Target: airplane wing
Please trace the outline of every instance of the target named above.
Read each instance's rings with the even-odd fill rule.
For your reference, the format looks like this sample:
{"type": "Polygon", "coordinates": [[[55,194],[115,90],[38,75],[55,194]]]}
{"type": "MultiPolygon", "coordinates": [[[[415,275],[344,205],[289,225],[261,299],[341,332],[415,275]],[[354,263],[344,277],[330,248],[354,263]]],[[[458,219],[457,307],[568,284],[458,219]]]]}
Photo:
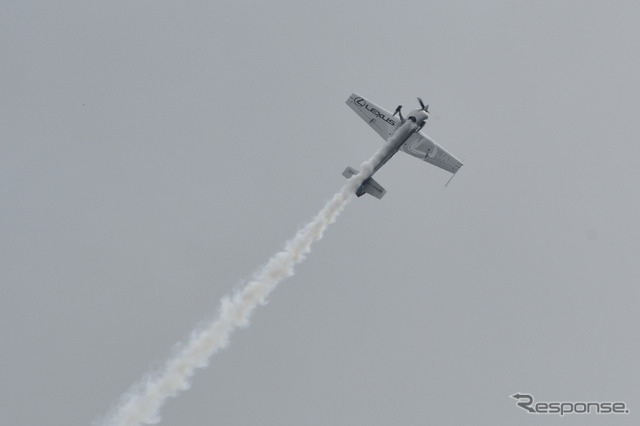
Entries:
{"type": "Polygon", "coordinates": [[[463,163],[441,147],[425,134],[420,131],[410,136],[400,149],[406,153],[432,164],[454,174],[462,167],[463,163]]]}
{"type": "Polygon", "coordinates": [[[352,109],[375,131],[384,139],[388,140],[391,135],[395,132],[396,127],[400,125],[400,120],[392,116],[392,113],[364,98],[355,93],[354,92],[346,102],[347,105],[352,109]]]}

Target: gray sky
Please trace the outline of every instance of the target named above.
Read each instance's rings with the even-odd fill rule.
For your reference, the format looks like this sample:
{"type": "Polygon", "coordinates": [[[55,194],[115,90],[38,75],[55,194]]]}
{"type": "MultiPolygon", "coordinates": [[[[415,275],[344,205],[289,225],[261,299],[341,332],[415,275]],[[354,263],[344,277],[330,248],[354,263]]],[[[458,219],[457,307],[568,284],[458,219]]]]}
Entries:
{"type": "Polygon", "coordinates": [[[1,86],[0,209],[1,425],[87,424],[105,414],[129,386],[164,361],[177,341],[184,341],[196,324],[214,318],[220,298],[239,286],[344,184],[341,171],[370,157],[382,141],[344,102],[353,90],[392,110],[400,103],[409,111],[421,95],[433,112],[425,132],[466,164],[446,191],[448,173],[399,153],[375,178],[389,191],[382,201],[366,196],[351,203],[291,279],[283,283],[254,316],[250,327],[233,334],[231,345],[195,376],[192,389],[166,403],[161,424],[172,425],[602,424],[637,425],[640,402],[638,359],[640,216],[637,115],[640,111],[640,5],[636,2],[543,1],[539,2],[283,2],[24,2],[5,2],[0,8],[1,86]],[[526,414],[508,395],[528,391],[541,401],[622,400],[632,409],[628,416],[547,416],[526,414]]]}

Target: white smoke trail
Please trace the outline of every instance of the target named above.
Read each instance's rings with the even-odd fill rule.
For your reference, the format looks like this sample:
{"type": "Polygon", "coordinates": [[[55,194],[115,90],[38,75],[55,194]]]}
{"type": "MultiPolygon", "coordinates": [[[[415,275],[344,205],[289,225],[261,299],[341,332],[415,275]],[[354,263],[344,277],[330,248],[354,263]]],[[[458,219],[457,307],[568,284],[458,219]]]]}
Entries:
{"type": "Polygon", "coordinates": [[[179,392],[189,388],[189,378],[194,375],[196,369],[206,367],[211,356],[227,345],[231,334],[237,327],[247,326],[252,313],[258,305],[264,303],[266,298],[282,280],[294,275],[294,266],[302,261],[309,252],[312,243],[322,238],[324,231],[336,218],[353,196],[355,190],[365,179],[379,160],[387,153],[393,143],[387,143],[368,160],[360,165],[360,174],[353,177],[326,204],[315,217],[290,240],[286,244],[283,250],[274,255],[246,286],[231,297],[224,297],[221,301],[219,317],[203,330],[193,332],[189,341],[173,358],[169,359],[161,370],[149,376],[134,386],[121,398],[121,402],[102,424],[110,426],[133,426],[143,424],[154,424],[160,421],[159,411],[168,397],[176,396],[179,392]]]}

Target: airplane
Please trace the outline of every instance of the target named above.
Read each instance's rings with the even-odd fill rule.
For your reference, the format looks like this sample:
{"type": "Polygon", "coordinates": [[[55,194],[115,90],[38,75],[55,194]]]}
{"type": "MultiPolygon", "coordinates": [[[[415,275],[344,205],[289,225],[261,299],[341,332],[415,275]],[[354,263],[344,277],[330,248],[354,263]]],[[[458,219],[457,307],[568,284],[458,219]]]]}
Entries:
{"type": "MultiPolygon", "coordinates": [[[[367,193],[380,200],[387,191],[371,177],[390,159],[399,151],[404,152],[452,173],[451,180],[462,166],[462,162],[441,147],[425,134],[420,131],[429,117],[428,105],[423,104],[422,99],[417,98],[421,108],[413,110],[405,119],[401,113],[402,105],[398,106],[393,114],[381,107],[355,93],[345,102],[353,110],[377,133],[390,144],[389,149],[383,157],[374,166],[372,171],[354,193],[359,197],[367,193]]],[[[342,174],[347,178],[357,175],[359,171],[351,167],[347,167],[342,174]]]]}

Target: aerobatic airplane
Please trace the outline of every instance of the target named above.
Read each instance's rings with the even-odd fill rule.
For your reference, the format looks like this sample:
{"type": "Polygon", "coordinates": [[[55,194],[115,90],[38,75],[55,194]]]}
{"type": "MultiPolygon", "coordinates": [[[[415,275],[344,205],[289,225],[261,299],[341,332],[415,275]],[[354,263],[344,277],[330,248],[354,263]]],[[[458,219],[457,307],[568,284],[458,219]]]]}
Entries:
{"type": "MultiPolygon", "coordinates": [[[[422,100],[417,98],[421,108],[412,111],[405,119],[401,113],[402,105],[398,106],[393,114],[368,100],[354,93],[346,102],[348,106],[354,110],[374,130],[391,145],[385,156],[375,164],[371,173],[356,190],[356,195],[360,198],[365,192],[379,199],[381,199],[387,191],[371,177],[400,150],[452,173],[454,175],[464,164],[441,147],[425,134],[421,130],[429,116],[428,105],[425,106],[422,100]]],[[[347,178],[360,173],[355,169],[348,166],[342,174],[347,178]]]]}

